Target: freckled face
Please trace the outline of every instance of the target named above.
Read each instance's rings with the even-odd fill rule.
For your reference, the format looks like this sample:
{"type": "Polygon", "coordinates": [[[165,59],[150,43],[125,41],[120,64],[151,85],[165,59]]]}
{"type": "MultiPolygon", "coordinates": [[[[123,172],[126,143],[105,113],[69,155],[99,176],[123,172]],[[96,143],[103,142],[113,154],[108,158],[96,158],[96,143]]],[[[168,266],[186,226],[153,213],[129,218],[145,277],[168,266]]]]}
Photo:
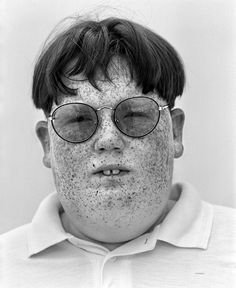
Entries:
{"type": "MultiPolygon", "coordinates": [[[[111,119],[112,110],[105,109],[98,111],[100,123],[96,133],[88,141],[78,144],[69,143],[58,137],[49,122],[50,150],[51,164],[58,194],[61,202],[72,226],[89,238],[107,243],[127,241],[140,235],[145,232],[156,222],[163,212],[169,197],[173,165],[173,144],[171,118],[168,110],[161,111],[159,123],[153,132],[142,138],[131,138],[121,133],[115,126],[111,119]],[[103,176],[94,174],[95,170],[104,165],[113,165],[115,164],[127,167],[131,171],[123,176],[103,176]]],[[[70,83],[74,88],[78,88],[77,96],[64,97],[61,104],[73,102],[84,102],[96,108],[105,106],[114,107],[119,102],[127,98],[142,95],[141,91],[122,70],[116,71],[111,69],[110,73],[113,83],[99,81],[100,92],[91,86],[87,81],[70,83]]],[[[167,104],[154,93],[149,93],[148,97],[155,99],[161,106],[167,104]]],[[[52,111],[58,106],[54,105],[52,111]]]]}

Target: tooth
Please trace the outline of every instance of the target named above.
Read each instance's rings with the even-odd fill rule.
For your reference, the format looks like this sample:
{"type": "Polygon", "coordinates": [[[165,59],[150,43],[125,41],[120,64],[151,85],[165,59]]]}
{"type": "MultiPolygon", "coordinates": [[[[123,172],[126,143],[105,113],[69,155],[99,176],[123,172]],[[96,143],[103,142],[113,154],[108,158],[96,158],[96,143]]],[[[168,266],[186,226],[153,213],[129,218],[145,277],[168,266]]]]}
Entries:
{"type": "Polygon", "coordinates": [[[109,176],[111,174],[111,170],[105,170],[104,169],[103,174],[109,176]]]}
{"type": "Polygon", "coordinates": [[[116,175],[120,173],[120,170],[116,169],[117,170],[112,170],[112,174],[115,174],[116,175]]]}

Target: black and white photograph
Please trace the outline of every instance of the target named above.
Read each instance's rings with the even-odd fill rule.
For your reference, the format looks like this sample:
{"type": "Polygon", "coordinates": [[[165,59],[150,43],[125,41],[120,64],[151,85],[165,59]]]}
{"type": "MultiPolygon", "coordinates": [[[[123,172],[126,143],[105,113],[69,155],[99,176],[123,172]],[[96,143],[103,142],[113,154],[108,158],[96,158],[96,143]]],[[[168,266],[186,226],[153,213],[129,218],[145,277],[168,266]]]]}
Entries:
{"type": "Polygon", "coordinates": [[[232,0],[105,0],[101,1],[89,0],[0,0],[0,258],[0,288],[7,288],[223,288],[236,288],[236,70],[236,2],[232,0]]]}

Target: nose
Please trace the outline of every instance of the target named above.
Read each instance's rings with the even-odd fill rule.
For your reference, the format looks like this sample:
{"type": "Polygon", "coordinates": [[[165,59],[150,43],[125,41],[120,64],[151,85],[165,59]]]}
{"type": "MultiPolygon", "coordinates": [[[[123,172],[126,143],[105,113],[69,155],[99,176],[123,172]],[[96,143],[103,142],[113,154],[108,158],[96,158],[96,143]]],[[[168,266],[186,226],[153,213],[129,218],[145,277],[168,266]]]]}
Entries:
{"type": "Polygon", "coordinates": [[[104,151],[111,151],[122,152],[125,146],[125,141],[123,135],[118,129],[115,125],[112,120],[112,113],[111,109],[106,111],[101,111],[103,112],[99,120],[99,126],[97,131],[95,140],[94,145],[94,149],[99,153],[103,152],[104,151]]]}

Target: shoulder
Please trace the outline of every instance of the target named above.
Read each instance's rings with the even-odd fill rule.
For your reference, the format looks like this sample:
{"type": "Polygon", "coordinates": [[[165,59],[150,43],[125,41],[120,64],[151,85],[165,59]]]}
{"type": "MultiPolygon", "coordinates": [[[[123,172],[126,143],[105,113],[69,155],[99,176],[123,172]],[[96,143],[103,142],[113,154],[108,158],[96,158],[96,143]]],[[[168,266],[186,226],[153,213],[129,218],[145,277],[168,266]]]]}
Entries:
{"type": "Polygon", "coordinates": [[[216,205],[212,205],[213,209],[213,219],[211,235],[209,243],[209,247],[218,255],[225,257],[231,258],[236,256],[236,244],[235,246],[236,240],[236,209],[228,207],[216,205]]]}
{"type": "Polygon", "coordinates": [[[9,254],[21,251],[26,251],[27,249],[27,236],[28,228],[30,224],[26,224],[21,226],[7,232],[0,235],[0,249],[4,251],[4,254],[9,254]]]}
{"type": "Polygon", "coordinates": [[[25,224],[25,225],[20,226],[4,233],[0,235],[0,241],[8,240],[20,237],[24,235],[27,231],[29,224],[25,224]]]}
{"type": "Polygon", "coordinates": [[[229,207],[220,205],[212,204],[211,204],[216,212],[219,213],[223,213],[227,215],[232,215],[232,214],[236,215],[236,209],[234,208],[229,207]]]}
{"type": "Polygon", "coordinates": [[[217,205],[212,205],[213,209],[214,217],[213,224],[213,228],[218,231],[226,232],[229,231],[233,232],[232,230],[233,226],[235,229],[236,221],[236,209],[228,207],[217,205]]]}

